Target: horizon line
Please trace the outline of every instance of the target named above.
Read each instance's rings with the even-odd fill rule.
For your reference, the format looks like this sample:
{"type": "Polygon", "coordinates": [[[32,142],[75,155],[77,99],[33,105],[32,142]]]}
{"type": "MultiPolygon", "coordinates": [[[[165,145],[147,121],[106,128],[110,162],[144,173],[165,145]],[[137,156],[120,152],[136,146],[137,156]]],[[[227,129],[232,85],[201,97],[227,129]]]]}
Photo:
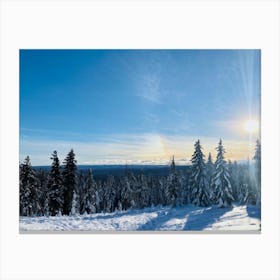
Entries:
{"type": "MultiPolygon", "coordinates": [[[[126,167],[133,166],[169,166],[171,162],[170,160],[170,163],[133,163],[129,164],[121,163],[93,163],[89,164],[85,163],[77,164],[77,166],[124,166],[122,167],[128,166],[126,167]]],[[[253,161],[253,159],[231,160],[229,158],[229,160],[225,160],[227,164],[230,160],[233,163],[235,162],[240,163],[249,162],[253,161]]],[[[189,163],[177,163],[176,165],[176,159],[175,161],[175,165],[178,166],[190,166],[193,164],[189,163]]],[[[50,164],[42,164],[38,165],[31,165],[34,167],[48,167],[52,165],[50,164]]],[[[64,166],[64,164],[59,165],[62,166],[64,166]]],[[[216,161],[213,161],[213,165],[215,162],[216,161]]],[[[207,162],[205,159],[205,163],[207,162]]]]}

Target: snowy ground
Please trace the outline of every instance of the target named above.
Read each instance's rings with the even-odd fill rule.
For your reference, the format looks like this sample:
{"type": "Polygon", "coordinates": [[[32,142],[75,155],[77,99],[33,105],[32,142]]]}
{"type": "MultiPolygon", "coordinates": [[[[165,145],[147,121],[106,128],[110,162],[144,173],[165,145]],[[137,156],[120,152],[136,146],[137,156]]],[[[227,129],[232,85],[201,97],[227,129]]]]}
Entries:
{"type": "Polygon", "coordinates": [[[211,207],[203,208],[191,206],[187,206],[174,208],[166,207],[155,207],[138,210],[131,210],[113,213],[103,214],[97,214],[74,216],[48,217],[20,217],[19,222],[19,226],[20,232],[31,231],[123,231],[146,231],[148,230],[155,231],[219,231],[239,230],[246,231],[260,231],[260,208],[253,206],[246,206],[236,206],[232,208],[223,208],[211,207]]]}

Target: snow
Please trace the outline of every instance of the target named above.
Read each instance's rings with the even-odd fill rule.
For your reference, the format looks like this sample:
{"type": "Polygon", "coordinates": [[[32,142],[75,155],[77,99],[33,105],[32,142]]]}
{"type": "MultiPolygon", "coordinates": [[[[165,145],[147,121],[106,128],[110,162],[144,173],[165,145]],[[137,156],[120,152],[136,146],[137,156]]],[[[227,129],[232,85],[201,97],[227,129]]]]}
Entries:
{"type": "Polygon", "coordinates": [[[254,232],[260,231],[260,209],[256,206],[236,205],[231,208],[218,208],[217,206],[207,207],[199,207],[188,205],[186,206],[173,208],[160,206],[147,208],[139,210],[130,210],[111,213],[88,214],[75,216],[35,217],[20,217],[19,222],[19,226],[20,232],[33,231],[88,231],[180,231],[223,231],[238,230],[254,232]]]}

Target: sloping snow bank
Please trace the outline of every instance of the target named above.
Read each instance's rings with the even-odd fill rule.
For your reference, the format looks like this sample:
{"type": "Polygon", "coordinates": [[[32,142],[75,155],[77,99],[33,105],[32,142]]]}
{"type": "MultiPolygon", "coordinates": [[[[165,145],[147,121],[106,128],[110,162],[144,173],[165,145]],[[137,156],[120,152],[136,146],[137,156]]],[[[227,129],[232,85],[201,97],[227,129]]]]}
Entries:
{"type": "Polygon", "coordinates": [[[20,217],[19,222],[19,227],[20,231],[103,231],[143,231],[147,230],[156,231],[199,231],[206,230],[225,231],[233,230],[260,231],[260,208],[253,206],[242,206],[236,206],[232,208],[217,208],[216,206],[204,208],[191,206],[187,206],[174,208],[166,207],[153,207],[140,210],[131,210],[113,213],[72,216],[50,217],[20,217]]]}

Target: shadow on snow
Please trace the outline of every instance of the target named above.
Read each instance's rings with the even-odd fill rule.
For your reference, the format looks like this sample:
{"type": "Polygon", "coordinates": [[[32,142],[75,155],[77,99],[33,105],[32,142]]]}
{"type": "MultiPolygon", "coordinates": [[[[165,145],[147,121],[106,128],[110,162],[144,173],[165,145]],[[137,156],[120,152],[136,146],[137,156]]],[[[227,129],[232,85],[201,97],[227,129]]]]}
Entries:
{"type": "Polygon", "coordinates": [[[184,226],[183,230],[202,230],[210,226],[216,222],[219,221],[222,216],[226,213],[232,210],[232,208],[231,207],[221,208],[216,207],[218,206],[214,206],[212,207],[203,209],[200,211],[191,212],[188,216],[188,218],[184,226]]]}
{"type": "Polygon", "coordinates": [[[260,219],[261,217],[261,211],[260,207],[253,206],[251,205],[247,205],[246,208],[247,213],[249,217],[254,218],[260,219]]]}
{"type": "Polygon", "coordinates": [[[172,227],[172,220],[179,221],[179,225],[175,222],[173,230],[185,230],[183,231],[192,230],[202,230],[206,228],[216,222],[227,212],[232,210],[232,208],[218,208],[217,206],[207,207],[207,208],[191,206],[189,209],[184,207],[172,208],[167,209],[159,211],[157,217],[150,220],[146,223],[140,226],[137,230],[161,230],[170,229],[170,224],[172,227]]]}

